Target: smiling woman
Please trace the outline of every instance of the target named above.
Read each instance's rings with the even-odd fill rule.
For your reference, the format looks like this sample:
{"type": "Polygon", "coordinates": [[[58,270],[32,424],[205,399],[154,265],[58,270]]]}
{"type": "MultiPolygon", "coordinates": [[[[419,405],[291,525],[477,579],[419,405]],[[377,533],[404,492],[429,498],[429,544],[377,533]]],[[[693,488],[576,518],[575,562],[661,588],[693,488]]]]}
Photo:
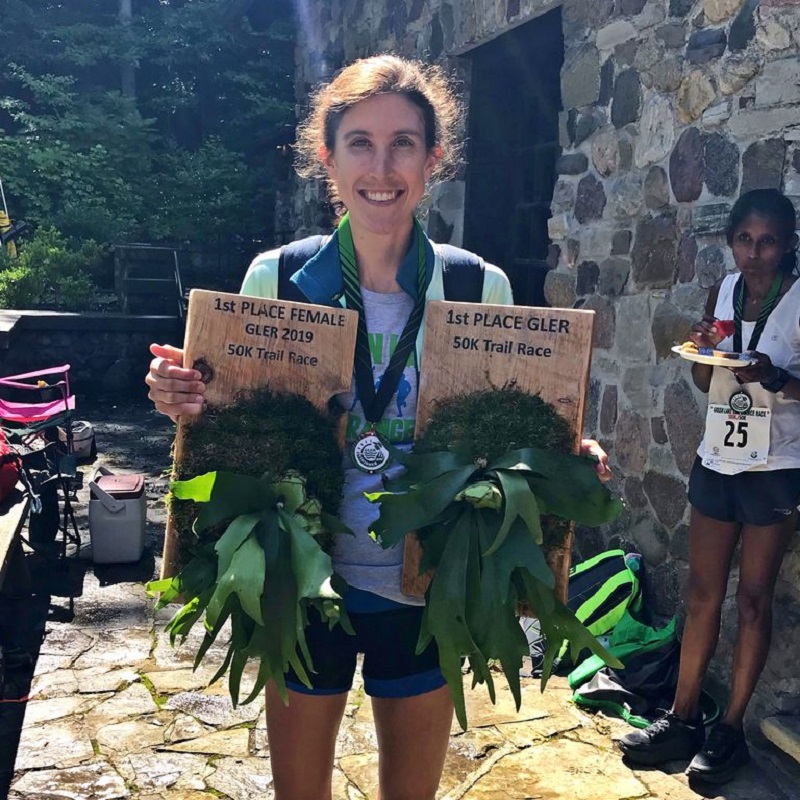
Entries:
{"type": "MultiPolygon", "coordinates": [[[[333,569],[350,586],[343,599],[355,636],[314,616],[304,632],[315,668],[309,688],[289,669],[285,676],[290,703],[285,707],[273,683],[267,687],[267,719],[271,764],[277,800],[303,798],[330,800],[336,735],[344,713],[359,654],[363,654],[364,687],[371,698],[379,745],[380,799],[431,800],[436,795],[446,752],[454,707],[441,669],[435,641],[417,652],[425,600],[402,593],[403,547],[381,548],[368,534],[380,511],[365,496],[380,491],[384,481],[403,474],[378,432],[399,449],[410,449],[416,424],[421,325],[427,301],[445,299],[445,257],[453,253],[430,241],[414,213],[429,181],[445,176],[455,163],[458,150],[454,135],[461,108],[442,69],[384,54],[358,61],[344,69],[312,97],[310,114],[299,130],[296,149],[300,176],[325,179],[340,221],[334,234],[323,241],[305,240],[258,256],[250,266],[241,290],[243,295],[298,300],[339,310],[344,305],[359,312],[353,385],[336,400],[348,415],[344,464],[345,483],[339,516],[355,535],[337,535],[332,550],[333,569]],[[287,280],[280,270],[292,262],[287,280]]],[[[155,344],[147,381],[156,409],[172,417],[203,412],[205,387],[197,371],[182,367],[182,350],[155,344]]],[[[510,306],[513,294],[504,272],[486,263],[477,286],[481,303],[510,306]]],[[[477,257],[461,251],[461,259],[447,264],[455,283],[466,283],[464,274],[477,257]]],[[[599,455],[598,473],[605,472],[606,455],[587,442],[587,449],[599,455]]]]}

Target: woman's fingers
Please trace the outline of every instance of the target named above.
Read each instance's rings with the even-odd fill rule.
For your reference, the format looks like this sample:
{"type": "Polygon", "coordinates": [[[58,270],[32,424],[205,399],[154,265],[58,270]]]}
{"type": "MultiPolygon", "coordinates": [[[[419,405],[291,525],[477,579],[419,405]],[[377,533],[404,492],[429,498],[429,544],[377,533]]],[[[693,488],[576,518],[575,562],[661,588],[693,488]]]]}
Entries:
{"type": "Polygon", "coordinates": [[[205,385],[200,379],[201,375],[197,370],[182,367],[183,351],[170,345],[153,344],[149,348],[154,357],[150,364],[150,368],[145,380],[150,390],[148,396],[153,402],[157,410],[175,420],[182,415],[195,415],[203,412],[205,385]]]}
{"type": "Polygon", "coordinates": [[[593,456],[598,459],[596,470],[599,479],[603,482],[610,480],[614,475],[608,464],[608,455],[597,441],[589,439],[583,439],[581,443],[581,455],[593,456]]]}

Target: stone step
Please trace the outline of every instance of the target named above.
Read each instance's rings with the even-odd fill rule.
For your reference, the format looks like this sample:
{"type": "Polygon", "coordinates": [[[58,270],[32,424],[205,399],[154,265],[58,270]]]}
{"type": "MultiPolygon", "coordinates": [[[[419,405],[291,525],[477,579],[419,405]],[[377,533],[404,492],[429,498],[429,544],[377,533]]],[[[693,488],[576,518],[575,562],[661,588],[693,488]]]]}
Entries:
{"type": "Polygon", "coordinates": [[[768,717],[761,721],[760,728],[765,737],[777,747],[800,764],[800,716],[789,716],[785,715],[768,717]]]}

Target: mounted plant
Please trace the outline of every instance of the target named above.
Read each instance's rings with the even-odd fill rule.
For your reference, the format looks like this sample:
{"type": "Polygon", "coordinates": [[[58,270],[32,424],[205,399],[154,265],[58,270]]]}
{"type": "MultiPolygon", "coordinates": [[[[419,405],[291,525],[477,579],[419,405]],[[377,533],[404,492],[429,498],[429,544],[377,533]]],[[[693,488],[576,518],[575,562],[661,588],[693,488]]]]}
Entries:
{"type": "Polygon", "coordinates": [[[167,625],[172,644],[179,635],[183,640],[202,617],[206,633],[194,661],[197,668],[229,618],[232,625],[228,653],[211,682],[229,671],[229,691],[235,706],[238,702],[242,672],[249,658],[261,661],[254,687],[244,703],[254,700],[268,680],[274,680],[285,700],[284,674],[290,666],[308,686],[307,670],[313,670],[304,635],[309,613],[317,613],[332,626],[350,627],[341,602],[344,582],[333,573],[329,552],[334,533],[349,532],[336,518],[343,482],[336,419],[323,414],[301,396],[276,394],[264,390],[245,396],[229,407],[208,411],[184,430],[183,457],[176,462],[168,500],[173,524],[178,530],[182,569],[176,577],[148,583],[148,591],[160,594],[158,608],[180,599],[185,603],[167,625]]]}
{"type": "Polygon", "coordinates": [[[566,639],[574,654],[587,647],[611,664],[617,663],[557,597],[554,578],[545,558],[548,548],[562,546],[571,520],[587,526],[600,525],[615,517],[623,507],[598,480],[593,459],[570,454],[574,439],[569,427],[553,408],[539,398],[514,389],[479,392],[439,404],[411,454],[393,450],[393,454],[406,468],[405,475],[387,483],[386,491],[368,496],[382,507],[372,533],[384,548],[398,545],[406,534],[416,532],[423,551],[421,570],[434,569],[416,652],[420,652],[435,639],[441,668],[450,688],[461,727],[467,726],[462,680],[462,659],[468,658],[474,685],[485,682],[493,703],[495,694],[490,662],[499,660],[518,708],[521,701],[519,671],[529,648],[516,616],[521,607],[538,617],[547,643],[542,676],[542,688],[549,678],[555,656],[566,639]]]}

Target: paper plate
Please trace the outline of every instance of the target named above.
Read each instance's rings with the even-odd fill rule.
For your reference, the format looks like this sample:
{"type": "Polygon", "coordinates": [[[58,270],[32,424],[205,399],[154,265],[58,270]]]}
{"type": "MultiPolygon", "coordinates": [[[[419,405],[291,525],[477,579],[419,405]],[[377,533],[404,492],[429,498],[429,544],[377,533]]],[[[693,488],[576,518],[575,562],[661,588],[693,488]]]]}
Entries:
{"type": "Polygon", "coordinates": [[[757,360],[744,354],[738,354],[738,358],[728,358],[702,354],[689,351],[683,351],[680,346],[674,346],[670,350],[686,360],[694,362],[708,365],[725,367],[735,369],[741,368],[755,364],[757,360]]]}

